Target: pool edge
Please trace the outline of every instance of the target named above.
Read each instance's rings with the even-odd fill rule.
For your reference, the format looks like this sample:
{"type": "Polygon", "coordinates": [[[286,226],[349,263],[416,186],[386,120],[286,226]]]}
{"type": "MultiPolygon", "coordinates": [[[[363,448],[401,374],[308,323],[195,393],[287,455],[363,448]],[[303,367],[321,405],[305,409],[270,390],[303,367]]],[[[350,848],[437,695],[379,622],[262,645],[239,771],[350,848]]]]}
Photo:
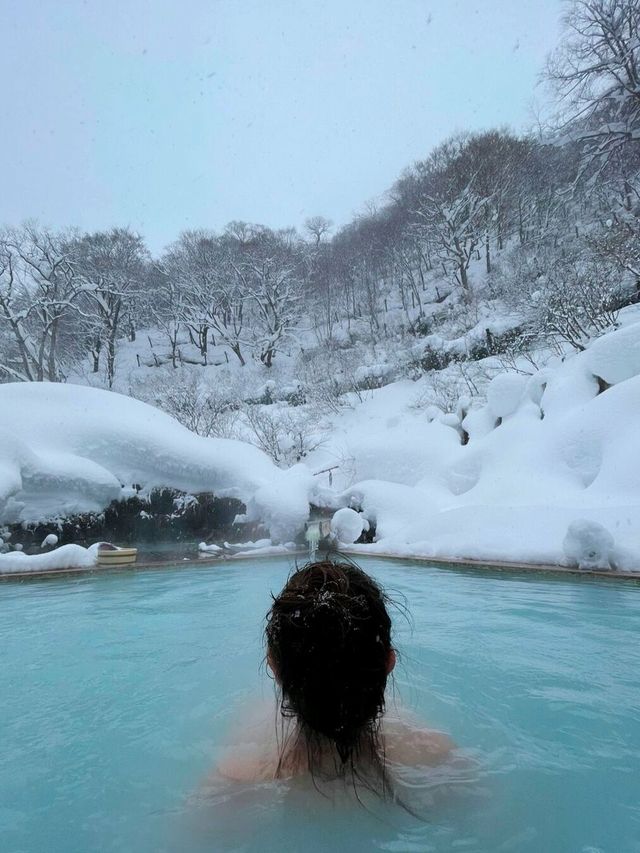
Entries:
{"type": "MultiPolygon", "coordinates": [[[[372,559],[376,558],[423,563],[447,569],[464,568],[480,572],[526,573],[549,574],[555,576],[574,576],[596,579],[630,581],[640,584],[640,572],[624,572],[609,570],[587,570],[555,564],[501,561],[482,561],[469,558],[445,558],[422,555],[400,555],[389,552],[369,552],[359,549],[344,547],[338,552],[356,558],[360,556],[372,559]]],[[[177,569],[181,566],[209,568],[216,565],[223,565],[236,560],[258,559],[263,560],[281,559],[283,557],[294,557],[307,556],[308,552],[303,549],[280,554],[243,554],[221,557],[201,557],[197,559],[189,559],[137,562],[130,566],[89,566],[26,572],[0,573],[0,581],[14,581],[39,580],[52,577],[99,575],[115,572],[132,572],[159,569],[177,569]]]]}

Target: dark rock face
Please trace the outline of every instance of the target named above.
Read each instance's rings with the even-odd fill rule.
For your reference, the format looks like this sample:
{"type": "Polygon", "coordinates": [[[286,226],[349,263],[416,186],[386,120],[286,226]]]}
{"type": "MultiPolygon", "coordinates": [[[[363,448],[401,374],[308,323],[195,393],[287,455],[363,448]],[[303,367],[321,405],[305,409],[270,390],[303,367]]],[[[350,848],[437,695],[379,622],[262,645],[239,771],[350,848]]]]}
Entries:
{"type": "Polygon", "coordinates": [[[11,525],[9,545],[20,542],[28,550],[38,549],[47,534],[56,533],[60,545],[71,543],[86,544],[101,540],[112,541],[120,545],[129,545],[160,542],[185,542],[197,540],[232,539],[246,537],[246,526],[232,524],[236,515],[244,513],[245,505],[235,498],[219,498],[210,493],[191,495],[171,489],[159,489],[152,492],[148,498],[132,497],[123,501],[114,501],[100,514],[89,513],[58,520],[28,525],[11,525]]]}
{"type": "Polygon", "coordinates": [[[363,530],[360,536],[357,540],[357,544],[370,544],[374,542],[376,533],[376,528],[374,524],[370,522],[369,530],[363,530]]]}

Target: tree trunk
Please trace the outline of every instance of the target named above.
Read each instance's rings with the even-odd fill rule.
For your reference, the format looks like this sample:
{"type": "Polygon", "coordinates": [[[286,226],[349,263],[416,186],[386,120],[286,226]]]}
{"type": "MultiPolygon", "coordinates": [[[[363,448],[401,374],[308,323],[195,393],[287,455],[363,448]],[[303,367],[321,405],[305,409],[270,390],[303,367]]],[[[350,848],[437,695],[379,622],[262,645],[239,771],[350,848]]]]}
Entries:
{"type": "Polygon", "coordinates": [[[463,291],[463,297],[465,302],[469,304],[471,297],[467,270],[465,265],[463,261],[459,266],[459,270],[460,280],[463,291]]]}
{"type": "Polygon", "coordinates": [[[99,367],[100,355],[102,347],[102,340],[98,337],[95,341],[92,350],[91,348],[92,362],[92,373],[99,373],[99,367]]]}
{"type": "Polygon", "coordinates": [[[204,325],[200,330],[201,344],[200,348],[203,359],[203,365],[208,366],[208,326],[204,325]]]}
{"type": "Polygon", "coordinates": [[[245,366],[246,363],[241,351],[240,343],[235,343],[230,345],[231,350],[235,353],[240,362],[241,366],[245,366]]]}
{"type": "Polygon", "coordinates": [[[115,360],[116,356],[115,351],[115,337],[111,329],[107,341],[107,373],[108,389],[112,388],[115,375],[115,360]]]}

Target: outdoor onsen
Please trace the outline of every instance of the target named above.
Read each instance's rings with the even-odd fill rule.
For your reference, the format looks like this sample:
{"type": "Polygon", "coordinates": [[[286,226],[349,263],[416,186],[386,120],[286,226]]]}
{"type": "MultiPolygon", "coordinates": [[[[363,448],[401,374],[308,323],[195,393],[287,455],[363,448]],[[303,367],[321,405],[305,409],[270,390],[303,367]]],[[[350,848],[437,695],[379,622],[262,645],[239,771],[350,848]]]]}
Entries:
{"type": "Polygon", "coordinates": [[[388,713],[401,712],[448,734],[457,745],[448,762],[436,768],[394,767],[399,795],[420,817],[364,791],[361,802],[342,785],[322,785],[320,795],[307,779],[216,786],[213,771],[225,750],[249,750],[257,730],[250,722],[262,705],[275,727],[274,685],[263,665],[262,628],[271,593],[279,591],[294,564],[276,558],[201,567],[194,566],[4,584],[0,626],[4,649],[0,680],[4,742],[0,792],[3,851],[35,850],[51,853],[85,853],[89,850],[188,853],[199,851],[398,851],[632,851],[637,843],[640,823],[640,777],[638,632],[640,627],[637,586],[620,582],[525,575],[481,574],[401,561],[363,560],[363,566],[409,614],[391,606],[398,663],[387,693],[388,713]]]}
{"type": "Polygon", "coordinates": [[[109,0],[0,0],[2,108],[0,204],[0,853],[640,853],[640,0],[109,0]]]}

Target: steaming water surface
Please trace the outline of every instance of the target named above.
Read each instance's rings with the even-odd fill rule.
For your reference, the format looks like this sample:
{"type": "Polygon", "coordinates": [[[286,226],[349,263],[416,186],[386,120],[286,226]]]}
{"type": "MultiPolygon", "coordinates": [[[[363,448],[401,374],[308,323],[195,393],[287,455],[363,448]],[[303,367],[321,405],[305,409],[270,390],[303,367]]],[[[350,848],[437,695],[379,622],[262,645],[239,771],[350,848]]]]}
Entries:
{"type": "Polygon", "coordinates": [[[207,798],[201,788],[241,710],[272,697],[272,684],[261,669],[261,624],[272,591],[280,589],[291,566],[283,561],[264,560],[157,571],[110,573],[99,576],[0,585],[0,849],[5,853],[86,853],[90,851],[311,851],[516,851],[520,853],[583,853],[640,851],[640,587],[621,583],[528,576],[475,574],[401,562],[363,560],[365,567],[393,592],[405,597],[414,625],[396,615],[396,642],[402,658],[394,679],[397,701],[411,708],[430,725],[450,732],[462,750],[456,766],[428,773],[409,771],[402,776],[402,791],[428,818],[421,823],[397,807],[383,806],[368,798],[362,807],[342,790],[319,794],[304,781],[238,787],[207,798]]]}

